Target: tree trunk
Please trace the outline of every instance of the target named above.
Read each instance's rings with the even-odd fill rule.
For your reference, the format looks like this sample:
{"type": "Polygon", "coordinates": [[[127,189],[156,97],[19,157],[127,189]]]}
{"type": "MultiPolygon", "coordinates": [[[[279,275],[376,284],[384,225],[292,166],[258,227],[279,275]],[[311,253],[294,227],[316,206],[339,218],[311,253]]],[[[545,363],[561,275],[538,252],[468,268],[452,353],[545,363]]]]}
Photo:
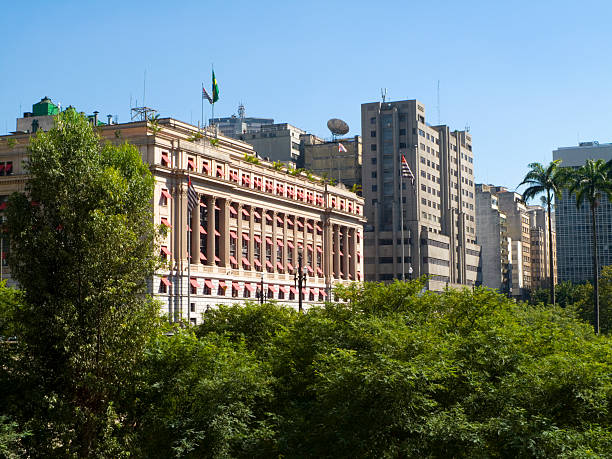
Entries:
{"type": "Polygon", "coordinates": [[[548,192],[548,209],[547,207],[548,215],[549,251],[550,277],[550,294],[551,302],[554,306],[556,303],[555,293],[554,274],[554,268],[553,245],[552,230],[551,207],[551,201],[550,192],[548,192]]]}
{"type": "Polygon", "coordinates": [[[599,303],[598,280],[598,251],[597,246],[596,223],[596,216],[595,212],[596,208],[592,203],[591,207],[592,219],[593,245],[593,267],[594,271],[593,275],[594,297],[594,323],[595,333],[599,335],[599,303]]]}

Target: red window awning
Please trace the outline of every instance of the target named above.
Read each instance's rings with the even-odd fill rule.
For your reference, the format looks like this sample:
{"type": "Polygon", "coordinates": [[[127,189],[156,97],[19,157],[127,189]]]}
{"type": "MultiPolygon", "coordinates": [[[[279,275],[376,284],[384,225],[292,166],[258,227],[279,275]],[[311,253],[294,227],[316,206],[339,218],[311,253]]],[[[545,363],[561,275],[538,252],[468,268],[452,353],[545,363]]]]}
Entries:
{"type": "Polygon", "coordinates": [[[161,277],[161,279],[160,279],[162,283],[163,284],[168,287],[172,285],[171,281],[166,277],[161,277]]]}
{"type": "Polygon", "coordinates": [[[247,209],[243,208],[242,210],[242,214],[245,216],[249,217],[250,215],[249,211],[247,209]]]}
{"type": "Polygon", "coordinates": [[[269,237],[264,238],[266,239],[267,244],[272,245],[273,243],[271,238],[269,237]]]}
{"type": "Polygon", "coordinates": [[[237,239],[237,234],[235,232],[231,231],[230,232],[230,237],[233,239],[237,239]]]}
{"type": "Polygon", "coordinates": [[[233,215],[237,215],[237,211],[236,210],[233,206],[229,206],[230,214],[233,215]]]}
{"type": "Polygon", "coordinates": [[[306,222],[306,225],[308,229],[312,230],[313,228],[312,224],[308,222],[306,222]]]}
{"type": "Polygon", "coordinates": [[[169,249],[165,246],[161,246],[161,252],[166,255],[169,256],[171,256],[171,253],[169,249]]]}
{"type": "Polygon", "coordinates": [[[220,210],[220,207],[219,206],[215,204],[214,209],[216,210],[220,210]]]}
{"type": "Polygon", "coordinates": [[[220,232],[217,230],[214,231],[215,235],[216,236],[220,236],[220,232]]]}
{"type": "Polygon", "coordinates": [[[214,288],[212,281],[209,279],[205,279],[204,284],[205,282],[205,286],[211,290],[215,289],[214,288]]]}
{"type": "Polygon", "coordinates": [[[272,217],[267,213],[266,214],[266,220],[268,221],[272,221],[272,217]]]}
{"type": "Polygon", "coordinates": [[[303,289],[302,287],[302,292],[304,295],[308,295],[310,292],[310,288],[306,287],[304,287],[303,289]]]}
{"type": "Polygon", "coordinates": [[[166,153],[163,153],[161,154],[162,162],[163,160],[166,164],[167,165],[170,163],[168,155],[166,153]]]}
{"type": "Polygon", "coordinates": [[[317,231],[322,231],[322,228],[318,223],[314,226],[316,226],[317,231]]]}
{"type": "Polygon", "coordinates": [[[260,261],[258,259],[254,259],[254,264],[255,266],[260,267],[262,266],[260,261]]]}
{"type": "Polygon", "coordinates": [[[195,278],[191,278],[190,281],[190,285],[195,288],[200,288],[200,285],[195,278]]]}
{"type": "Polygon", "coordinates": [[[293,271],[294,269],[293,265],[289,262],[287,262],[287,267],[289,271],[293,271]]]}
{"type": "Polygon", "coordinates": [[[314,272],[313,268],[311,266],[307,266],[307,269],[309,273],[313,274],[314,272]]]}
{"type": "Polygon", "coordinates": [[[270,284],[266,287],[268,287],[268,290],[274,293],[276,293],[278,291],[276,287],[270,284]]]}
{"type": "Polygon", "coordinates": [[[283,241],[281,239],[277,239],[277,244],[279,247],[283,247],[284,245],[283,241]]]}
{"type": "Polygon", "coordinates": [[[250,266],[250,263],[246,257],[242,257],[242,263],[247,266],[250,266]]]}
{"type": "Polygon", "coordinates": [[[255,291],[255,287],[250,283],[245,283],[244,286],[245,288],[251,292],[251,293],[255,291]]]}
{"type": "Polygon", "coordinates": [[[260,243],[261,243],[261,239],[260,236],[255,234],[253,237],[255,241],[255,242],[260,243]]]}
{"type": "Polygon", "coordinates": [[[311,292],[316,296],[318,295],[319,291],[319,289],[317,288],[311,288],[311,292]]]}
{"type": "Polygon", "coordinates": [[[297,289],[295,287],[291,286],[290,285],[290,289],[291,293],[296,294],[298,293],[297,289]]]}
{"type": "Polygon", "coordinates": [[[296,222],[299,228],[303,228],[303,226],[302,222],[298,219],[297,221],[296,219],[296,222]]]}
{"type": "Polygon", "coordinates": [[[282,218],[278,216],[277,217],[277,223],[281,224],[281,226],[284,222],[282,218]]]}
{"type": "Polygon", "coordinates": [[[195,170],[195,163],[193,159],[188,159],[188,166],[192,168],[191,169],[195,170]]]}
{"type": "Polygon", "coordinates": [[[165,197],[167,199],[172,199],[172,197],[168,191],[164,189],[162,189],[161,193],[163,197],[165,197]]]}
{"type": "Polygon", "coordinates": [[[322,289],[319,290],[320,295],[322,295],[324,297],[328,296],[327,295],[326,291],[322,289]]]}
{"type": "Polygon", "coordinates": [[[273,267],[272,263],[268,260],[266,260],[266,266],[270,268],[271,270],[273,267]]]}
{"type": "Polygon", "coordinates": [[[293,226],[294,224],[292,220],[288,218],[287,217],[287,222],[288,226],[293,226]]]}
{"type": "Polygon", "coordinates": [[[238,263],[235,257],[233,256],[228,257],[230,258],[230,262],[235,265],[239,264],[238,263]]]}
{"type": "Polygon", "coordinates": [[[161,219],[161,223],[167,227],[171,227],[171,225],[166,217],[162,217],[161,219]]]}
{"type": "Polygon", "coordinates": [[[238,290],[240,289],[240,287],[239,283],[233,281],[232,284],[232,288],[238,290]]]}
{"type": "Polygon", "coordinates": [[[290,241],[287,241],[288,248],[289,246],[292,250],[294,248],[294,244],[290,241]]]}
{"type": "Polygon", "coordinates": [[[206,173],[210,174],[210,165],[207,163],[203,163],[203,170],[207,172],[206,173]]]}
{"type": "Polygon", "coordinates": [[[276,265],[278,270],[283,271],[284,269],[283,264],[282,266],[281,262],[278,262],[278,260],[276,265]]]}
{"type": "Polygon", "coordinates": [[[219,257],[215,255],[214,259],[215,257],[215,262],[220,262],[221,261],[219,257]]]}
{"type": "Polygon", "coordinates": [[[248,241],[250,240],[249,235],[247,233],[243,233],[242,236],[243,240],[248,241]]]}
{"type": "Polygon", "coordinates": [[[203,226],[201,224],[200,227],[200,233],[203,234],[207,234],[207,233],[203,226]]]}
{"type": "Polygon", "coordinates": [[[225,281],[220,280],[219,283],[219,287],[224,289],[228,287],[227,286],[225,282],[225,281]]]}
{"type": "Polygon", "coordinates": [[[200,251],[200,260],[203,261],[207,261],[207,260],[206,256],[202,253],[200,251]]]}
{"type": "Polygon", "coordinates": [[[313,248],[311,244],[308,244],[307,246],[307,250],[312,252],[313,250],[313,248]]]}
{"type": "Polygon", "coordinates": [[[316,249],[318,253],[323,253],[321,246],[317,246],[316,249]]]}
{"type": "Polygon", "coordinates": [[[253,211],[254,215],[257,219],[261,219],[261,214],[259,212],[255,211],[254,212],[253,211]]]}
{"type": "Polygon", "coordinates": [[[317,273],[321,275],[322,277],[323,273],[323,272],[321,268],[319,267],[316,268],[317,273]]]}
{"type": "Polygon", "coordinates": [[[289,292],[289,288],[288,288],[284,286],[279,286],[279,290],[286,294],[287,293],[289,292]]]}

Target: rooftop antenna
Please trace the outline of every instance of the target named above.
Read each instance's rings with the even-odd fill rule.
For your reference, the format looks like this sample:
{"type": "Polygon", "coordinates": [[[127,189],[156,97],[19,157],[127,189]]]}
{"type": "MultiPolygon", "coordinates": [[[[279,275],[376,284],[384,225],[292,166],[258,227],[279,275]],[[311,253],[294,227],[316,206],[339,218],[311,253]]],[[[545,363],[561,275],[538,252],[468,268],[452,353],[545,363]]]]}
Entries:
{"type": "Polygon", "coordinates": [[[144,71],[143,89],[143,97],[142,101],[143,106],[146,106],[145,100],[146,92],[146,68],[144,71]]]}
{"type": "Polygon", "coordinates": [[[440,105],[440,80],[438,80],[437,83],[437,109],[438,121],[438,125],[441,125],[440,105]]]}
{"type": "Polygon", "coordinates": [[[381,94],[382,102],[385,103],[387,95],[387,88],[381,88],[381,94]]]}
{"type": "Polygon", "coordinates": [[[465,132],[470,132],[470,127],[467,123],[465,126],[465,132]]]}

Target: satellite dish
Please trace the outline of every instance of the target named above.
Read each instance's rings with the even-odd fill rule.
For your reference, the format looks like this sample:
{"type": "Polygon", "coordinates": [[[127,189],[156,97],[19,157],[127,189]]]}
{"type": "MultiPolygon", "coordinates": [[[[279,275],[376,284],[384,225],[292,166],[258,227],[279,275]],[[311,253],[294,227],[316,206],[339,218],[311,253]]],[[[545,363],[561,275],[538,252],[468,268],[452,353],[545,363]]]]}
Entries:
{"type": "Polygon", "coordinates": [[[349,128],[348,124],[344,121],[336,118],[332,118],[327,122],[327,126],[330,131],[335,135],[344,135],[349,132],[349,128]]]}

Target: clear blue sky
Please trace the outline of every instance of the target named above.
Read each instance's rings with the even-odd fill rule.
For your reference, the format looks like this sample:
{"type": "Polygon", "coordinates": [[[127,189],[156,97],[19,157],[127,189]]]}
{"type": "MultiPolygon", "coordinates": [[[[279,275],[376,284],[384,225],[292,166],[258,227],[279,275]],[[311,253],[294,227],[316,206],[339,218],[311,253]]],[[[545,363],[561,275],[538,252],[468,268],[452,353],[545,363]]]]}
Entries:
{"type": "Polygon", "coordinates": [[[242,100],[249,116],[270,117],[327,137],[326,120],[334,116],[347,120],[353,134],[360,134],[360,103],[380,100],[380,87],[387,87],[389,100],[418,99],[426,105],[428,122],[437,123],[436,81],[440,80],[441,121],[459,130],[469,125],[473,136],[476,180],[515,187],[531,161],[549,161],[555,147],[575,145],[578,139],[612,142],[612,26],[612,3],[585,1],[460,1],[308,2],[226,1],[112,1],[5,2],[0,9],[0,133],[14,130],[16,116],[44,96],[90,113],[117,114],[120,122],[129,120],[130,97],[142,103],[143,75],[146,69],[146,103],[164,115],[196,123],[200,117],[200,88],[203,81],[209,89],[213,62],[222,94],[215,115],[230,116],[242,100]]]}

